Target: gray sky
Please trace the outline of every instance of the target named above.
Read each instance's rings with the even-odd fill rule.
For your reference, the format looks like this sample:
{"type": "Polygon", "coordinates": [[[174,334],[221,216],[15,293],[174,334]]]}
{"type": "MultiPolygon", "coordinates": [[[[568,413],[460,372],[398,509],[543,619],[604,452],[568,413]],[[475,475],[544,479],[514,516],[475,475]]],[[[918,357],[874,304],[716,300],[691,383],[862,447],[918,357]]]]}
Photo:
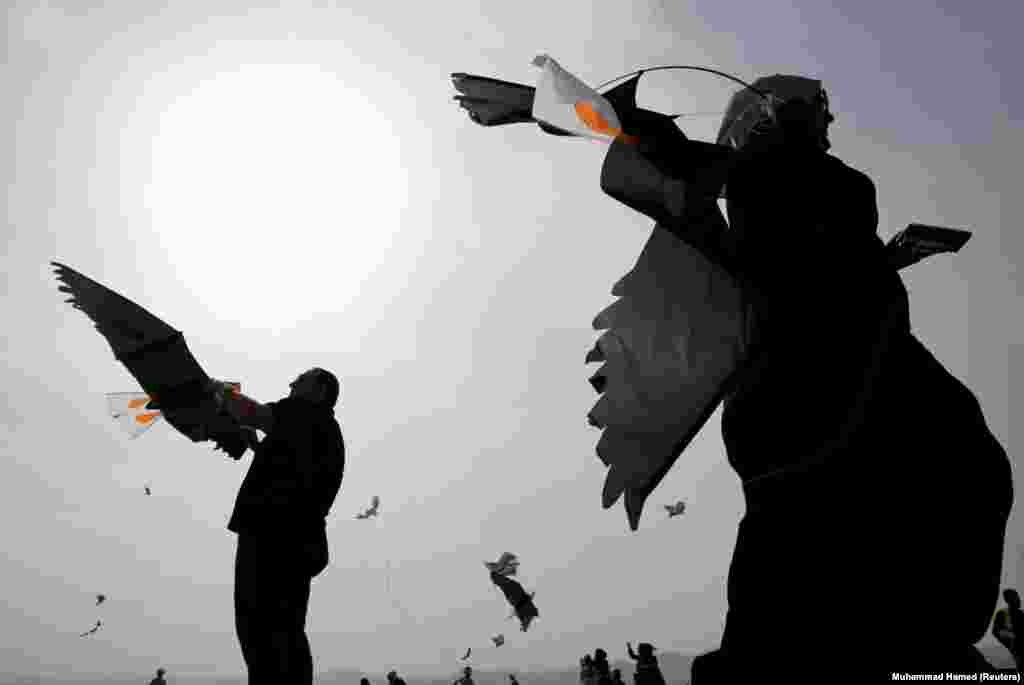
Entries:
{"type": "MultiPolygon", "coordinates": [[[[468,645],[479,667],[562,666],[601,645],[617,656],[629,639],[690,653],[718,645],[725,608],[725,578],[743,505],[738,480],[727,465],[716,415],[659,487],[636,534],[629,534],[622,506],[600,510],[603,471],[585,415],[595,399],[582,358],[594,340],[591,317],[610,302],[609,288],[634,263],[651,223],[599,192],[602,143],[545,136],[532,126],[478,128],[451,101],[450,71],[462,71],[533,84],[539,72],[529,62],[544,51],[592,86],[643,65],[697,63],[746,77],[794,72],[823,79],[836,112],[832,152],[876,180],[883,237],[914,221],[972,229],[975,236],[960,255],[936,257],[906,273],[916,333],[978,396],[991,428],[1013,456],[1019,451],[1024,331],[1017,266],[1024,251],[1019,167],[1024,148],[1018,29],[1024,12],[1016,3],[973,3],[968,17],[932,3],[706,2],[604,3],[560,2],[410,3],[152,3],[7,3],[2,154],[7,192],[1,299],[6,330],[0,411],[0,587],[0,663],[13,672],[148,672],[161,663],[173,673],[239,673],[244,668],[234,635],[231,592],[234,538],[224,527],[249,458],[238,464],[159,425],[133,442],[105,415],[103,393],[138,389],[84,316],[63,303],[47,262],[56,258],[134,299],[180,330],[205,369],[265,401],[279,398],[296,372],[315,364],[335,370],[344,383],[339,414],[350,458],[330,526],[332,565],[314,584],[308,628],[318,667],[452,671],[468,645]],[[523,584],[536,591],[541,616],[527,634],[518,631],[480,562],[507,550],[520,555],[523,584]],[[655,507],[681,497],[690,503],[685,517],[665,521],[655,507]],[[376,493],[384,513],[376,523],[350,519],[376,493]],[[77,637],[101,616],[105,625],[91,640],[77,637]],[[500,650],[485,648],[496,631],[509,638],[500,650]]],[[[697,73],[663,72],[641,83],[640,104],[677,112],[721,111],[732,85],[697,73]]],[[[1021,585],[1021,535],[1015,510],[1009,524],[1003,583],[1021,585]]],[[[696,117],[681,124],[692,137],[711,139],[718,118],[696,117]]],[[[936,493],[956,508],[957,492],[936,493]]]]}

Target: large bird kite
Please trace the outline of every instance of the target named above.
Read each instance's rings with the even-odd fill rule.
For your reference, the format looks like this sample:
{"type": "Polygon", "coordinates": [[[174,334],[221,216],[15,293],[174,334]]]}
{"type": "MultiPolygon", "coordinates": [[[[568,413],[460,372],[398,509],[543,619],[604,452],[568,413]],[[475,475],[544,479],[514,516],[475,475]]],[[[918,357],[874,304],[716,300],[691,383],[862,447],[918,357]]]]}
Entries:
{"type": "MultiPolygon", "coordinates": [[[[732,100],[719,137],[735,141],[764,113],[773,118],[777,107],[807,85],[806,79],[772,75],[750,85],[726,73],[704,67],[672,66],[644,68],[608,82],[625,81],[602,93],[588,86],[545,55],[533,61],[543,71],[535,87],[458,72],[451,74],[458,102],[476,124],[493,126],[532,121],[550,134],[594,137],[611,143],[601,172],[602,191],[657,222],[633,269],[611,288],[615,301],[593,319],[593,327],[602,332],[585,361],[603,363],[589,381],[600,397],[588,415],[589,423],[603,431],[595,452],[608,469],[601,502],[606,509],[622,497],[630,527],[636,531],[645,502],[748,367],[750,307],[730,253],[728,225],[716,202],[727,193],[725,181],[736,157],[733,147],[688,139],[673,121],[677,117],[639,108],[636,102],[637,83],[644,73],[661,69],[697,70],[717,74],[745,86],[732,100]]],[[[971,235],[966,231],[913,224],[886,247],[893,265],[901,269],[931,254],[957,251],[971,235]]]]}
{"type": "Polygon", "coordinates": [[[139,382],[144,394],[121,393],[124,403],[116,408],[111,400],[111,413],[123,420],[117,411],[144,427],[154,421],[157,413],[179,432],[194,442],[213,441],[216,447],[236,460],[251,446],[254,434],[218,408],[208,388],[210,380],[188,349],[182,334],[137,304],[63,264],[51,262],[61,283],[59,290],[72,296],[66,301],[86,314],[109,343],[115,356],[139,382]]]}

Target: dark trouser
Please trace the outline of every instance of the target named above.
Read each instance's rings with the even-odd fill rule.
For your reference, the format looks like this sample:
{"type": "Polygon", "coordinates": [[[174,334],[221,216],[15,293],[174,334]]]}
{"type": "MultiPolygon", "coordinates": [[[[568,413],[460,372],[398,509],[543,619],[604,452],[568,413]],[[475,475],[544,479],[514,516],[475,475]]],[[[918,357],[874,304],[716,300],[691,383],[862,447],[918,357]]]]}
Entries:
{"type": "Polygon", "coordinates": [[[308,563],[302,555],[291,550],[286,542],[242,534],[238,538],[235,568],[235,586],[234,595],[236,630],[243,656],[247,666],[249,685],[313,685],[313,661],[305,629],[311,577],[308,563]]]}

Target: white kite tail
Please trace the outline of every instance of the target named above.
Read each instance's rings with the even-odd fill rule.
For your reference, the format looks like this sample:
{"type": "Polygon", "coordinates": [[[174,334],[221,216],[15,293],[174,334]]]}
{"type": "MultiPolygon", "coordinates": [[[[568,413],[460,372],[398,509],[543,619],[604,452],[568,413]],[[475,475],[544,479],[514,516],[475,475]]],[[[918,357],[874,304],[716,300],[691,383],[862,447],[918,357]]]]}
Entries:
{"type": "Polygon", "coordinates": [[[117,393],[109,393],[105,395],[109,415],[134,439],[154,425],[162,416],[160,411],[145,408],[151,399],[146,393],[138,392],[121,392],[117,393]]]}

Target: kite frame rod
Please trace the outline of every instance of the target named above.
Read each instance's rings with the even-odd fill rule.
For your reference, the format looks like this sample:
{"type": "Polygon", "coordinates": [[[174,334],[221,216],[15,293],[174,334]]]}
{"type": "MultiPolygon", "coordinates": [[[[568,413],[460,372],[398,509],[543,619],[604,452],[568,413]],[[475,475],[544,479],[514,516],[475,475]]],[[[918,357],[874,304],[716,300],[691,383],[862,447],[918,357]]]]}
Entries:
{"type": "Polygon", "coordinates": [[[610,84],[630,77],[636,75],[642,75],[646,72],[671,69],[692,70],[710,73],[724,77],[737,83],[752,91],[763,98],[768,99],[767,94],[738,78],[726,72],[706,67],[702,67],[693,65],[662,65],[658,66],[642,68],[614,78],[607,81],[595,87],[595,90],[599,90],[610,84]]]}

